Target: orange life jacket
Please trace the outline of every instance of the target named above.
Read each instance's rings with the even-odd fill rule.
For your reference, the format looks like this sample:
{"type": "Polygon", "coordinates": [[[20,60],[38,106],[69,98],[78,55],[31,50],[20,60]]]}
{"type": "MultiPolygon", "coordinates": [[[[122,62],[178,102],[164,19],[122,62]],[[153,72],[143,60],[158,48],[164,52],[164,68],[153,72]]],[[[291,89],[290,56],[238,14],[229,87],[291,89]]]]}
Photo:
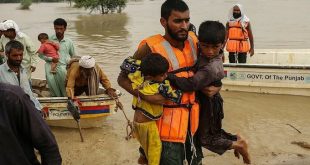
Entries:
{"type": "Polygon", "coordinates": [[[248,32],[246,28],[248,25],[248,23],[247,22],[243,30],[241,23],[240,21],[231,21],[229,22],[228,39],[226,49],[229,52],[248,52],[250,49],[250,45],[248,39],[248,32]]]}
{"type": "MultiPolygon", "coordinates": [[[[195,92],[188,92],[183,94],[181,102],[181,106],[169,101],[165,103],[162,116],[157,123],[161,139],[164,141],[185,143],[187,133],[188,129],[188,124],[190,124],[191,135],[194,135],[198,127],[199,119],[199,106],[195,98],[195,92]]],[[[146,43],[150,48],[152,52],[160,54],[168,60],[169,64],[169,72],[177,70],[183,68],[189,67],[194,65],[197,59],[197,44],[198,40],[194,33],[189,32],[189,36],[185,43],[183,51],[171,46],[169,42],[164,39],[162,35],[158,34],[159,35],[152,36],[144,40],[140,43],[140,47],[146,43]]],[[[175,76],[188,78],[193,76],[195,74],[191,71],[182,71],[175,74],[177,75],[175,76]]]]}

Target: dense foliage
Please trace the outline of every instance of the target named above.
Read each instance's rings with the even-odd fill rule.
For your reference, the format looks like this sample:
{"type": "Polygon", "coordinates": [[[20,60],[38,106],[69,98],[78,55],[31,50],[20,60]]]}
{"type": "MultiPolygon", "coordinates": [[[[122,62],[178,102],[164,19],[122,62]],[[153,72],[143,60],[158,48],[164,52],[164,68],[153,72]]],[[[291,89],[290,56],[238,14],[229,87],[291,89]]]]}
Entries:
{"type": "Polygon", "coordinates": [[[32,4],[32,0],[21,0],[21,5],[20,9],[29,9],[30,5],[32,4]]]}
{"type": "MultiPolygon", "coordinates": [[[[0,3],[22,3],[20,2],[24,0],[0,0],[0,3]]],[[[32,0],[32,2],[62,2],[65,0],[32,0]]],[[[71,0],[66,0],[69,1],[71,0]]]]}
{"type": "Polygon", "coordinates": [[[90,9],[92,13],[92,11],[97,10],[101,12],[102,14],[106,14],[112,12],[110,13],[117,11],[119,14],[126,5],[127,0],[74,0],[76,4],[76,7],[82,8],[83,7],[86,9],[90,9]]]}

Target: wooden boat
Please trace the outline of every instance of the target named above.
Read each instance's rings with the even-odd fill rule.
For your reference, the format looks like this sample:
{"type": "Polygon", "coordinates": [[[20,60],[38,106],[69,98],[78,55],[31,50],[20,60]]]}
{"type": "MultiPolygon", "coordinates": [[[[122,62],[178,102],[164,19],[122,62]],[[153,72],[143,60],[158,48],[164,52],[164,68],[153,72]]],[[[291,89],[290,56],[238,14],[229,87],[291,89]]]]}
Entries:
{"type": "MultiPolygon", "coordinates": [[[[77,127],[76,122],[73,118],[71,114],[67,109],[67,97],[49,97],[49,94],[46,80],[38,79],[32,79],[32,84],[34,93],[38,94],[38,99],[47,115],[46,119],[47,123],[51,126],[70,127],[75,128],[77,127]]],[[[81,120],[80,118],[81,127],[84,128],[97,127],[101,127],[106,117],[114,113],[116,106],[115,100],[114,100],[104,93],[104,89],[99,89],[101,94],[93,96],[81,96],[77,97],[81,103],[79,107],[80,109],[80,114],[81,120]]],[[[118,96],[121,96],[121,92],[117,91],[118,96]]]]}
{"type": "Polygon", "coordinates": [[[252,58],[248,57],[248,64],[234,64],[224,63],[224,67],[225,77],[223,80],[223,89],[229,91],[233,91],[256,92],[260,93],[281,94],[297,95],[306,96],[310,96],[310,50],[259,50],[252,58]]]}

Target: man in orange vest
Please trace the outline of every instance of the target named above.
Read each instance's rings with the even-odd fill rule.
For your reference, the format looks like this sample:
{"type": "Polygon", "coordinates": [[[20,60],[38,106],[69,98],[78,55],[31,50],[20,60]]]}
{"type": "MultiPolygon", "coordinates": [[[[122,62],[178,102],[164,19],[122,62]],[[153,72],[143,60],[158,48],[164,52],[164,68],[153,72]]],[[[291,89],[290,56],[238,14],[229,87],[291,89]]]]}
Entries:
{"type": "Polygon", "coordinates": [[[247,52],[249,52],[250,56],[254,56],[254,41],[253,34],[251,28],[250,19],[245,15],[241,5],[239,4],[235,4],[230,11],[228,21],[226,25],[227,34],[226,37],[227,44],[226,45],[226,49],[229,53],[229,62],[232,63],[246,63],[247,56],[247,52]]]}
{"type": "MultiPolygon", "coordinates": [[[[196,101],[194,91],[183,93],[182,99],[180,104],[176,104],[170,101],[165,100],[160,94],[151,96],[144,95],[135,90],[132,89],[131,82],[125,73],[121,72],[118,78],[119,85],[131,94],[154,104],[163,104],[164,108],[162,116],[157,123],[162,144],[161,165],[182,165],[186,158],[189,164],[196,165],[201,164],[202,156],[201,146],[197,146],[194,136],[198,127],[199,113],[199,107],[196,101]]],[[[176,1],[166,0],[161,7],[161,15],[160,22],[165,30],[165,34],[163,35],[158,34],[147,38],[142,41],[139,46],[133,57],[139,60],[151,53],[159,53],[169,61],[169,72],[174,74],[179,77],[190,78],[194,73],[188,68],[194,65],[197,59],[197,36],[192,32],[188,32],[190,23],[189,9],[185,2],[181,0],[176,1]]],[[[220,88],[210,87],[204,90],[207,94],[212,95],[218,92],[220,88]]]]}

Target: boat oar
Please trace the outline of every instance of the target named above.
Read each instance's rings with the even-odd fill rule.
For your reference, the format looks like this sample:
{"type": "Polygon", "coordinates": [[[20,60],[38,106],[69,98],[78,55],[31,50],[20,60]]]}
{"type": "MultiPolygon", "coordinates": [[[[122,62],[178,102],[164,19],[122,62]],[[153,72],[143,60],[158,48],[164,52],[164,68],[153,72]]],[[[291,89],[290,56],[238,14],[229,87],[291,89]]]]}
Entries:
{"type": "Polygon", "coordinates": [[[77,125],[78,127],[81,140],[81,142],[84,142],[84,140],[81,130],[80,124],[80,120],[79,107],[75,105],[72,99],[68,99],[67,104],[67,108],[69,112],[70,112],[74,119],[77,123],[77,125]]]}

